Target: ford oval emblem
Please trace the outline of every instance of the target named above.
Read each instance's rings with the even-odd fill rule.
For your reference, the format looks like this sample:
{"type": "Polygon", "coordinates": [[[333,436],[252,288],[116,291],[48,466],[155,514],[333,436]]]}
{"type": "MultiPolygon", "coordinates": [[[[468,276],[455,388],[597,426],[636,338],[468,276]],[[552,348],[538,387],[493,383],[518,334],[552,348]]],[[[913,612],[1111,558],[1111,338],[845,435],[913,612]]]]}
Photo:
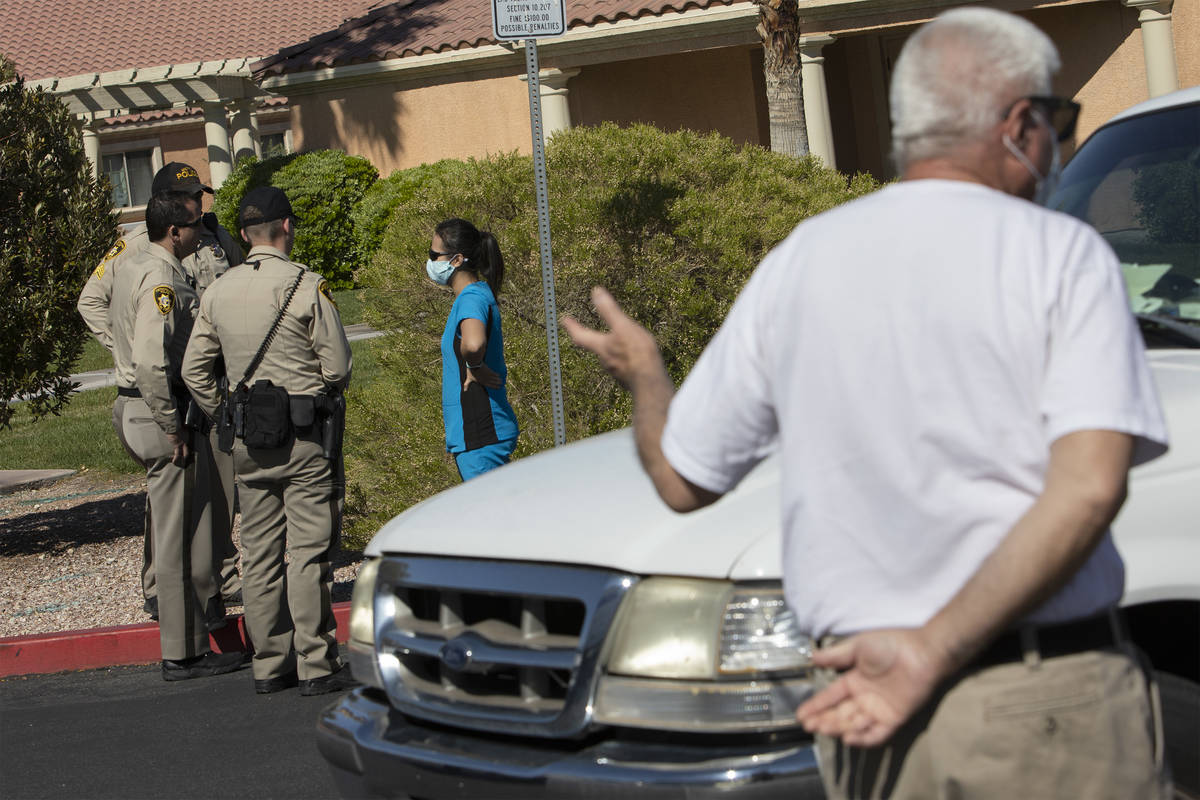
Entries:
{"type": "Polygon", "coordinates": [[[466,645],[456,640],[452,640],[441,647],[439,654],[441,662],[449,669],[453,671],[461,671],[470,664],[472,657],[472,652],[466,645]]]}

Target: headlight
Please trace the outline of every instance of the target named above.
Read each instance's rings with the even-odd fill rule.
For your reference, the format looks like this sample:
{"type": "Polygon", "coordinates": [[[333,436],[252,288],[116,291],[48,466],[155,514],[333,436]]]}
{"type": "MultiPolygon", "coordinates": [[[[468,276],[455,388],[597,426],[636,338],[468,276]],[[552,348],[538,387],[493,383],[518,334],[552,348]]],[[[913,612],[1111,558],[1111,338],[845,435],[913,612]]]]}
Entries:
{"type": "Polygon", "coordinates": [[[781,588],[740,588],[734,590],[725,607],[722,628],[719,672],[723,675],[754,673],[769,673],[792,672],[806,668],[811,664],[812,640],[799,631],[795,615],[786,605],[781,588]]]}
{"type": "Polygon", "coordinates": [[[786,606],[780,585],[737,585],[722,581],[660,577],[644,579],[633,589],[622,609],[607,666],[608,673],[651,678],[715,680],[735,676],[766,676],[805,670],[811,663],[812,641],[798,630],[794,616],[786,606]]]}
{"type": "Polygon", "coordinates": [[[350,630],[347,646],[352,673],[357,680],[377,688],[383,688],[375,657],[374,607],[375,591],[380,559],[376,558],[361,563],[353,588],[350,613],[350,630]]]}
{"type": "Polygon", "coordinates": [[[604,674],[598,688],[594,712],[597,721],[610,724],[690,730],[765,730],[795,726],[794,710],[812,691],[808,672],[812,651],[812,641],[799,631],[778,584],[738,585],[722,581],[659,577],[645,579],[634,588],[623,604],[604,674]]]}

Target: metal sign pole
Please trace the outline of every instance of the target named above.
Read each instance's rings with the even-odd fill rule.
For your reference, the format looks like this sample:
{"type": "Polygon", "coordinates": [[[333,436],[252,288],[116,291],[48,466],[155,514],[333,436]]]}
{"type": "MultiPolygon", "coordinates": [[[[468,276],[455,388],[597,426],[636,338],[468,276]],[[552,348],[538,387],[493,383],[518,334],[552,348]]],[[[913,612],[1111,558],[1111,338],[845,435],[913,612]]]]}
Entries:
{"type": "Polygon", "coordinates": [[[551,251],[550,219],[541,109],[537,39],[525,39],[525,48],[531,121],[534,169],[535,173],[541,270],[542,274],[553,415],[554,443],[556,447],[565,443],[565,420],[564,415],[554,278],[551,251]]]}

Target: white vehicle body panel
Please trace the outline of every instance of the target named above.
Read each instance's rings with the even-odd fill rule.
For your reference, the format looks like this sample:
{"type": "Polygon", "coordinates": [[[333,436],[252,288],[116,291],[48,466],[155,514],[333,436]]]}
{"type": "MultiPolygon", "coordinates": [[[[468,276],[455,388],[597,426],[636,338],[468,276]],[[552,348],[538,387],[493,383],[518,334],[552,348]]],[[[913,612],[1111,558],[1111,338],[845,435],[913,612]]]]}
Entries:
{"type": "MultiPolygon", "coordinates": [[[[533,456],[431,497],[384,525],[367,550],[369,557],[387,552],[589,565],[647,575],[676,575],[743,580],[767,580],[780,578],[780,512],[778,459],[769,457],[732,492],[710,508],[690,514],[674,514],[658,498],[638,462],[629,429],[601,435],[533,456]]],[[[1129,498],[1113,529],[1127,566],[1126,603],[1200,597],[1200,350],[1153,350],[1148,354],[1166,413],[1171,440],[1170,453],[1133,471],[1129,498]]]]}

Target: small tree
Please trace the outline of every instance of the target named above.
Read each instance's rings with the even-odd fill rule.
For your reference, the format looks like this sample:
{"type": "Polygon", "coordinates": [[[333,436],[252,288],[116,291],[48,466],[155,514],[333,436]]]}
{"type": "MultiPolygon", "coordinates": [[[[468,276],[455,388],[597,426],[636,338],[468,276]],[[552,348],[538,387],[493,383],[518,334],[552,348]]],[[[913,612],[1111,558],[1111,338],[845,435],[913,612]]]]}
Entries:
{"type": "Polygon", "coordinates": [[[0,88],[0,354],[0,427],[9,427],[15,401],[26,399],[34,419],[60,411],[73,388],[68,375],[83,346],[86,332],[75,306],[83,282],[116,238],[116,217],[108,191],[94,176],[78,131],[66,106],[42,90],[28,90],[19,77],[0,88]]]}

